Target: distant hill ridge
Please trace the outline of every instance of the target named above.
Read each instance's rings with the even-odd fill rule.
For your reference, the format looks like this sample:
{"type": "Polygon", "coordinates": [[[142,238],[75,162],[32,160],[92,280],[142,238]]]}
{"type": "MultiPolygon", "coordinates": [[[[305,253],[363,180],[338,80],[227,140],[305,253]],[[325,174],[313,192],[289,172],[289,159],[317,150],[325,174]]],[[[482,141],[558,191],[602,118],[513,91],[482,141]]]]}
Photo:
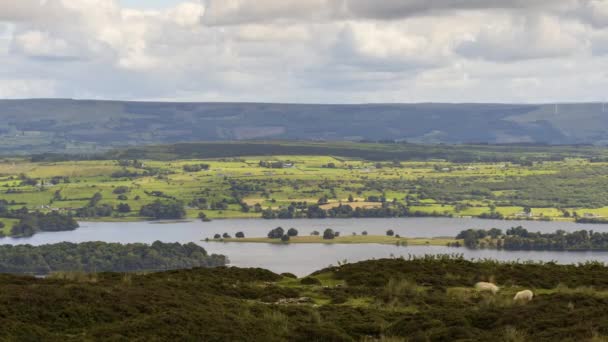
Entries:
{"type": "Polygon", "coordinates": [[[608,144],[608,110],[600,103],[583,103],[552,105],[546,104],[444,104],[438,103],[337,105],[319,104],[131,102],[57,99],[32,99],[28,100],[0,100],[0,153],[69,152],[104,150],[114,147],[197,141],[221,141],[262,139],[343,141],[348,140],[403,140],[420,143],[491,143],[608,144]]]}

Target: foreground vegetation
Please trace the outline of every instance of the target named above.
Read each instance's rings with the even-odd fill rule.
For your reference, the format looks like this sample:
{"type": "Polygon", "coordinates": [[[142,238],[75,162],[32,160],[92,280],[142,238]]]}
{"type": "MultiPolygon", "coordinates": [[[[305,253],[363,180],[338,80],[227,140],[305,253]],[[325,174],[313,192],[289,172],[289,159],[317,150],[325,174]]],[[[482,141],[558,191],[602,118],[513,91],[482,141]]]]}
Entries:
{"type": "Polygon", "coordinates": [[[227,263],[226,257],[221,255],[208,255],[205,249],[193,243],[184,244],[172,243],[164,243],[157,241],[150,245],[140,243],[134,244],[125,244],[98,242],[70,243],[66,242],[55,244],[38,246],[24,245],[0,245],[0,273],[21,273],[43,275],[55,272],[111,272],[153,271],[200,267],[211,267],[222,266],[227,263]]]}
{"type": "Polygon", "coordinates": [[[428,146],[404,144],[314,143],[266,143],[181,144],[116,151],[93,160],[66,160],[64,156],[44,155],[26,159],[5,159],[0,162],[0,230],[6,235],[29,235],[45,228],[11,230],[21,218],[15,213],[24,212],[30,214],[55,212],[81,220],[126,220],[199,218],[206,220],[220,218],[283,218],[455,216],[503,219],[574,220],[583,223],[605,223],[608,216],[608,199],[603,190],[608,171],[608,149],[587,147],[501,146],[428,146]]]}
{"type": "Polygon", "coordinates": [[[608,335],[608,268],[596,263],[577,265],[496,263],[491,261],[474,262],[448,257],[428,257],[416,259],[385,259],[327,268],[300,280],[289,274],[278,275],[266,270],[227,268],[181,270],[147,274],[59,274],[43,279],[5,275],[0,276],[0,339],[63,341],[92,340],[316,341],[416,341],[491,340],[495,341],[604,340],[608,335]],[[473,285],[478,281],[493,281],[502,289],[495,295],[475,291],[473,285]],[[515,303],[512,298],[520,289],[531,289],[535,295],[530,303],[515,303]]]}

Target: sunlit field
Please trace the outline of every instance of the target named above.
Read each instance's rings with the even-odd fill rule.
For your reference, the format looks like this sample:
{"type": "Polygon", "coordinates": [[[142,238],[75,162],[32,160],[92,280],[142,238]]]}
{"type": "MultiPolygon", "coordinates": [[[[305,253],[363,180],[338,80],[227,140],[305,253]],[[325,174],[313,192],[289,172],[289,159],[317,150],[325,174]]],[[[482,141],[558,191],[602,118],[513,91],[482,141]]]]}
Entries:
{"type": "Polygon", "coordinates": [[[493,212],[508,218],[571,220],[577,216],[594,217],[608,216],[608,201],[602,190],[608,176],[608,163],[592,163],[583,159],[540,162],[529,165],[507,163],[456,163],[439,160],[419,161],[373,161],[327,156],[285,156],[215,159],[196,159],[169,161],[139,160],[137,167],[113,160],[50,162],[33,163],[23,159],[7,159],[0,162],[0,198],[8,201],[10,210],[25,207],[36,211],[73,210],[86,206],[94,194],[100,193],[102,197],[100,204],[108,204],[115,207],[122,203],[128,204],[132,210],[100,219],[109,220],[137,220],[140,207],[160,199],[177,199],[185,204],[188,217],[195,218],[203,211],[208,218],[250,218],[261,217],[261,210],[284,208],[294,202],[318,203],[323,210],[347,204],[354,208],[377,208],[386,203],[400,203],[415,211],[450,216],[478,216],[493,212]],[[208,169],[189,172],[183,167],[207,164],[208,169]],[[271,163],[280,161],[281,167],[262,167],[260,161],[271,163]],[[115,190],[120,187],[125,190],[120,193],[115,190]]]}

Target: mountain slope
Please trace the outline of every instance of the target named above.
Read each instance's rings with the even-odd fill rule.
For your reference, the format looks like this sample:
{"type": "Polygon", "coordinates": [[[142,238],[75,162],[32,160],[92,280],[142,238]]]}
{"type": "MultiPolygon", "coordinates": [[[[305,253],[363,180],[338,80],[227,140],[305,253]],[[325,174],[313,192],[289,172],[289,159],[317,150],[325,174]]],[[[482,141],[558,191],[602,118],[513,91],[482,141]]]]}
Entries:
{"type": "Polygon", "coordinates": [[[121,146],[161,143],[258,139],[341,140],[403,140],[428,143],[457,143],[472,142],[495,143],[537,142],[557,144],[588,143],[605,143],[608,139],[608,113],[603,111],[601,104],[573,104],[561,105],[556,109],[554,105],[452,104],[375,104],[353,105],[275,104],[257,103],[164,103],[50,99],[46,100],[0,100],[0,153],[86,151],[121,146]]]}

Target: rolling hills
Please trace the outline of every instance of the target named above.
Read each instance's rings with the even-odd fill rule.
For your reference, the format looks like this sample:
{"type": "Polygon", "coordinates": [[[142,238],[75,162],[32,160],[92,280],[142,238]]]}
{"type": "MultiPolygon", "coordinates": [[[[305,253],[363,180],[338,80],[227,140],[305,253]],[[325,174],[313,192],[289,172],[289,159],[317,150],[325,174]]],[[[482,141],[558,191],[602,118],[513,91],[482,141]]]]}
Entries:
{"type": "Polygon", "coordinates": [[[608,113],[601,103],[545,105],[489,104],[377,104],[343,105],[244,103],[168,103],[54,99],[32,99],[28,100],[0,100],[0,153],[5,154],[40,152],[88,152],[126,146],[198,141],[227,141],[260,139],[349,141],[368,140],[402,140],[421,143],[537,143],[560,144],[604,144],[608,142],[608,113]]]}

